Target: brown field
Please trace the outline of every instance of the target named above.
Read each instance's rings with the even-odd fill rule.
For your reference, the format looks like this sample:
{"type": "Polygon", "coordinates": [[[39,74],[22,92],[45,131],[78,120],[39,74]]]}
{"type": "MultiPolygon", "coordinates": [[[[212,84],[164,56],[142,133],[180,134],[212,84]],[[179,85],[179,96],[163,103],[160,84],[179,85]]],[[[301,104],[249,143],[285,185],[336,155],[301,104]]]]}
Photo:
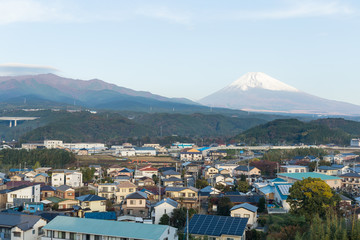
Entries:
{"type": "Polygon", "coordinates": [[[78,166],[83,167],[94,164],[99,165],[106,167],[110,166],[111,165],[117,164],[124,167],[134,168],[136,165],[139,166],[145,166],[150,164],[155,167],[168,166],[175,166],[175,165],[178,161],[170,157],[130,157],[126,159],[128,160],[121,160],[122,158],[115,157],[110,155],[90,155],[88,156],[76,156],[78,166]]]}

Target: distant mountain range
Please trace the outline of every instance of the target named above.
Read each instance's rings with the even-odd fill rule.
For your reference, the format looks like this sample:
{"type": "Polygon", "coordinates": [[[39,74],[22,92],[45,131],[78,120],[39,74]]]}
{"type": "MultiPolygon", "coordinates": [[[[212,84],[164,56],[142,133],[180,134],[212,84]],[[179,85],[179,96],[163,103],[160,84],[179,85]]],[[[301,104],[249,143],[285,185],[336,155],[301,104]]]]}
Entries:
{"type": "Polygon", "coordinates": [[[15,76],[0,77],[0,103],[13,105],[49,107],[69,105],[101,109],[147,111],[183,111],[194,108],[209,109],[197,103],[185,98],[168,98],[143,91],[137,91],[127,88],[118,86],[114,84],[110,84],[98,79],[88,80],[77,80],[68,78],[64,78],[53,74],[39,74],[41,75],[15,76]]]}
{"type": "Polygon", "coordinates": [[[251,111],[275,113],[312,114],[337,115],[360,115],[360,106],[348,103],[321,98],[301,91],[263,73],[257,72],[250,72],[241,77],[229,85],[222,89],[200,100],[199,103],[209,106],[251,111]]]}

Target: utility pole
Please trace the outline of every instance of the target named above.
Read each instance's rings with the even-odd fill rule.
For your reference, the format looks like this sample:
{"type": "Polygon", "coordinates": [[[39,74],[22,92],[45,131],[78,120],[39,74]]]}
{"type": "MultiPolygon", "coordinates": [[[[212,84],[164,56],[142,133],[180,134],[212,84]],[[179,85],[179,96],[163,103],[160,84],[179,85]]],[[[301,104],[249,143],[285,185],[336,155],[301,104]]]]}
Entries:
{"type": "Polygon", "coordinates": [[[186,240],[189,240],[189,217],[188,208],[187,211],[187,219],[186,224],[187,226],[186,227],[187,231],[186,236],[186,240]]]}

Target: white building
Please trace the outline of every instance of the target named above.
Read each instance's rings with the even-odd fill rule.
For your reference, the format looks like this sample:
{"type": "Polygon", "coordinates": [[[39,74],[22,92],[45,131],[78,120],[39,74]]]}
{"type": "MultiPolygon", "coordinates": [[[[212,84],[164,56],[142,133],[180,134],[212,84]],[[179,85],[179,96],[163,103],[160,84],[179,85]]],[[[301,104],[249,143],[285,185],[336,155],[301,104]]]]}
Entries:
{"type": "Polygon", "coordinates": [[[23,200],[33,202],[40,202],[40,195],[41,193],[40,188],[40,184],[35,184],[37,185],[29,186],[21,186],[10,189],[7,193],[7,199],[6,208],[8,208],[12,207],[17,204],[15,202],[18,200],[23,200]]]}
{"type": "Polygon", "coordinates": [[[43,234],[42,227],[46,226],[46,221],[39,216],[30,215],[24,214],[20,214],[0,213],[0,239],[11,240],[16,240],[20,239],[31,240],[38,240],[43,234]]]}
{"type": "Polygon", "coordinates": [[[240,165],[234,164],[227,164],[223,163],[225,164],[217,164],[216,163],[215,168],[220,169],[224,169],[228,170],[231,176],[235,175],[234,174],[234,169],[238,167],[240,165]]]}
{"type": "Polygon", "coordinates": [[[160,201],[161,202],[156,203],[153,209],[152,216],[154,223],[155,224],[159,224],[159,222],[161,218],[164,214],[166,214],[170,217],[171,217],[173,210],[177,208],[178,206],[178,202],[175,201],[170,198],[166,198],[160,201]]]}
{"type": "Polygon", "coordinates": [[[360,147],[360,138],[355,138],[357,139],[353,138],[355,139],[351,139],[350,146],[353,147],[360,147]]]}
{"type": "Polygon", "coordinates": [[[82,176],[82,172],[81,171],[71,170],[58,169],[53,171],[51,181],[52,186],[57,187],[63,185],[67,185],[74,188],[81,187],[83,186],[82,176]]]}
{"type": "Polygon", "coordinates": [[[57,216],[43,228],[45,231],[45,235],[40,239],[45,240],[75,239],[91,240],[99,239],[122,239],[153,240],[178,240],[177,229],[166,225],[147,224],[128,222],[123,222],[73,217],[57,216]]]}
{"type": "Polygon", "coordinates": [[[156,156],[156,149],[153,147],[136,147],[134,148],[136,156],[156,156]]]}
{"type": "Polygon", "coordinates": [[[101,143],[65,143],[63,144],[64,148],[66,148],[76,152],[77,151],[78,151],[81,149],[85,149],[89,151],[89,153],[96,153],[102,151],[106,149],[105,144],[101,143]]]}
{"type": "Polygon", "coordinates": [[[129,157],[136,156],[136,153],[134,148],[121,148],[123,149],[118,149],[115,151],[115,155],[116,154],[123,157],[129,157]]]}
{"type": "Polygon", "coordinates": [[[59,140],[44,140],[44,145],[47,149],[62,148],[64,147],[63,141],[59,140]]]}

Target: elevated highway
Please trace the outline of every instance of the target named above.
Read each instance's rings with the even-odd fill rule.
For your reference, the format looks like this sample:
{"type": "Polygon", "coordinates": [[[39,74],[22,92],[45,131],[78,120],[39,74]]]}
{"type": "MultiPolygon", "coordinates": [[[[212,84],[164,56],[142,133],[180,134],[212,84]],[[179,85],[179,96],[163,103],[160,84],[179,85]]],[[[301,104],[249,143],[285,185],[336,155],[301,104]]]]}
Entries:
{"type": "Polygon", "coordinates": [[[26,121],[35,120],[39,118],[40,117],[0,117],[0,121],[9,121],[9,127],[11,128],[13,125],[13,121],[14,123],[14,127],[18,126],[17,125],[17,121],[26,121]]]}

